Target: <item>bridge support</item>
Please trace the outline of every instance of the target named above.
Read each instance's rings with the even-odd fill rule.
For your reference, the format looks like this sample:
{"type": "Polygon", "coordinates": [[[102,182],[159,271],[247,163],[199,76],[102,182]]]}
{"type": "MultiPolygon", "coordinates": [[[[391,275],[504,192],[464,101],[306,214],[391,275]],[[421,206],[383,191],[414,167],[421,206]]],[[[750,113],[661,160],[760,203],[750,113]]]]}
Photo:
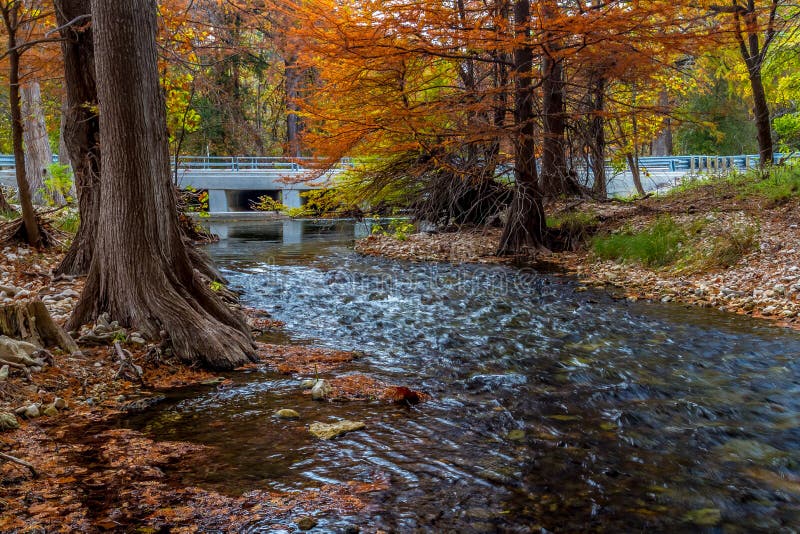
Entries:
{"type": "Polygon", "coordinates": [[[302,201],[300,195],[300,191],[292,189],[290,190],[282,190],[281,195],[281,202],[288,208],[298,208],[302,207],[302,201]]]}
{"type": "Polygon", "coordinates": [[[209,213],[224,213],[229,211],[227,192],[224,190],[208,190],[209,198],[209,213]]]}

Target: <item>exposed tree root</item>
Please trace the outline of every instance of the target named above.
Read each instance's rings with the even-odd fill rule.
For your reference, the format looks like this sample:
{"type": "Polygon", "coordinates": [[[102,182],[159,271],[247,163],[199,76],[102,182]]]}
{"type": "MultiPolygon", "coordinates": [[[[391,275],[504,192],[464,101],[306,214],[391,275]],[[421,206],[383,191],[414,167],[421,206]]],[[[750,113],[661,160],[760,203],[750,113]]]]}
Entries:
{"type": "MultiPolygon", "coordinates": [[[[41,242],[41,247],[48,248],[59,246],[63,246],[63,240],[66,236],[65,233],[55,228],[45,217],[60,210],[58,209],[45,212],[38,213],[36,217],[40,232],[41,242]]],[[[0,223],[0,245],[15,243],[28,243],[27,234],[22,217],[0,223]]]]}
{"type": "Polygon", "coordinates": [[[73,339],[59,326],[54,322],[44,304],[39,298],[33,300],[18,302],[0,307],[0,334],[25,341],[40,347],[56,346],[69,353],[77,352],[78,348],[73,339]]]}

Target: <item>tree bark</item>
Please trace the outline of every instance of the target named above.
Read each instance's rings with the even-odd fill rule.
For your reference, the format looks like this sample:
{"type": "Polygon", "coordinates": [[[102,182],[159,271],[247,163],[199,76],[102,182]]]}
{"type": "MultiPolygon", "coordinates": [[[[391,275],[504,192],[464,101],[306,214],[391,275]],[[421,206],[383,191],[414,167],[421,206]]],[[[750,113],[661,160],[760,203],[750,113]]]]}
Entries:
{"type": "Polygon", "coordinates": [[[571,195],[579,192],[568,175],[566,158],[564,72],[561,60],[552,57],[546,52],[542,61],[543,123],[544,127],[543,134],[541,181],[541,187],[544,195],[551,196],[571,195]]]}
{"type": "Polygon", "coordinates": [[[646,192],[641,181],[641,177],[640,170],[638,162],[638,158],[632,153],[627,153],[626,158],[628,162],[629,168],[632,174],[632,179],[638,195],[642,197],[646,196],[646,192]]]}
{"type": "Polygon", "coordinates": [[[39,247],[42,243],[41,233],[31,197],[29,184],[26,173],[25,156],[23,146],[23,128],[20,95],[20,54],[17,44],[16,34],[18,30],[19,4],[15,3],[3,7],[3,16],[7,33],[9,69],[9,95],[12,125],[12,141],[15,160],[15,170],[26,240],[32,247],[39,247]]]}
{"type": "Polygon", "coordinates": [[[285,75],[284,75],[286,107],[286,135],[287,133],[285,156],[298,159],[301,155],[300,134],[302,127],[302,123],[299,114],[299,107],[297,101],[299,94],[302,75],[301,69],[296,64],[296,59],[293,57],[288,57],[285,61],[285,75]]]}
{"type": "Polygon", "coordinates": [[[186,362],[199,363],[214,369],[231,369],[254,360],[254,347],[244,318],[227,307],[203,281],[193,266],[179,229],[177,209],[171,181],[164,95],[160,88],[157,61],[156,34],[156,0],[92,0],[95,57],[101,136],[103,140],[101,192],[102,204],[96,233],[95,250],[83,294],[68,325],[72,330],[106,312],[123,326],[141,331],[149,340],[169,339],[175,353],[186,362]]]}
{"type": "Polygon", "coordinates": [[[56,189],[48,188],[45,183],[48,176],[50,166],[53,162],[53,156],[46,127],[39,81],[31,81],[21,89],[22,101],[22,112],[24,119],[24,142],[26,150],[26,174],[29,180],[30,189],[33,202],[40,205],[50,202],[56,205],[64,205],[63,195],[56,189]]]}
{"type": "MultiPolygon", "coordinates": [[[[57,274],[81,275],[87,273],[94,253],[94,238],[99,217],[100,197],[100,167],[99,122],[95,76],[93,33],[89,23],[81,25],[73,25],[61,30],[65,75],[65,102],[62,118],[62,137],[73,170],[80,217],[80,225],[67,253],[56,271],[57,274]]],[[[90,0],[54,0],[56,15],[59,26],[63,26],[80,16],[91,14],[90,0]]]]}
{"type": "Polygon", "coordinates": [[[531,46],[526,42],[529,36],[530,10],[529,0],[516,0],[514,4],[514,17],[517,27],[516,31],[522,42],[514,51],[515,100],[514,119],[519,132],[514,140],[515,154],[515,192],[498,250],[498,255],[510,255],[523,253],[527,249],[544,249],[546,223],[541,192],[538,183],[534,138],[534,122],[532,84],[532,74],[533,52],[531,46]]]}
{"type": "Polygon", "coordinates": [[[605,171],[605,156],[606,150],[605,127],[605,121],[603,115],[605,108],[605,81],[602,76],[598,76],[592,85],[592,95],[589,96],[592,103],[593,113],[591,117],[590,130],[590,136],[592,164],[592,172],[594,181],[593,186],[593,192],[597,197],[605,199],[608,195],[607,188],[607,179],[605,171]]]}
{"type": "Polygon", "coordinates": [[[761,166],[765,166],[774,163],[774,149],[771,128],[771,117],[765,90],[762,79],[760,65],[751,65],[753,61],[748,61],[749,71],[749,77],[751,88],[753,94],[755,122],[757,131],[757,137],[759,148],[759,157],[761,166]]]}

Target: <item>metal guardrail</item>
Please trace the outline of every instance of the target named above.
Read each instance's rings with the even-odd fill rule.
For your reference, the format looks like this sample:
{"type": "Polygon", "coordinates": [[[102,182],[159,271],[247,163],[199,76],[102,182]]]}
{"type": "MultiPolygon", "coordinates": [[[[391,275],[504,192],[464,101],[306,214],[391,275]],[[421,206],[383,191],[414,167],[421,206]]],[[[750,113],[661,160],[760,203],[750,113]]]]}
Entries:
{"type": "MultiPolygon", "coordinates": [[[[178,169],[184,171],[200,171],[205,170],[237,172],[242,171],[270,171],[277,170],[304,171],[319,170],[325,166],[324,160],[313,158],[304,158],[263,157],[241,156],[224,157],[214,156],[179,156],[178,161],[178,169]]],[[[332,167],[337,169],[353,167],[353,161],[349,158],[344,158],[332,167]]]]}

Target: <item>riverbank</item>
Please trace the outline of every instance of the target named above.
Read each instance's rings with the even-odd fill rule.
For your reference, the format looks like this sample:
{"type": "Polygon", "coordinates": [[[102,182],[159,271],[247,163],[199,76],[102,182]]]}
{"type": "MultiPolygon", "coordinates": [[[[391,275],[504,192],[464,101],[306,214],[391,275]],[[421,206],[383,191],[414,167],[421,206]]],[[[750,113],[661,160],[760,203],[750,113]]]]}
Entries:
{"type": "MultiPolygon", "coordinates": [[[[157,352],[138,333],[125,330],[112,321],[102,320],[74,335],[81,351],[70,354],[51,348],[53,358],[25,370],[7,367],[0,374],[0,452],[7,456],[0,459],[0,484],[4,489],[0,504],[0,532],[33,531],[58,532],[127,532],[133,529],[143,532],[189,532],[215,530],[240,530],[256,524],[288,532],[333,520],[356,517],[367,507],[367,494],[386,488],[383,479],[354,481],[344,484],[324,484],[304,492],[280,492],[255,484],[252,491],[235,495],[182,482],[181,473],[213,456],[206,446],[180,441],[155,441],[143,433],[123,427],[125,418],[152,408],[178,389],[225,390],[236,373],[218,374],[190,367],[175,358],[157,352]]],[[[327,380],[321,400],[352,401],[380,398],[388,402],[408,402],[391,387],[362,376],[348,376],[347,364],[359,355],[300,346],[286,347],[258,343],[260,362],[242,370],[252,372],[253,368],[291,375],[297,379],[319,376],[327,380]]],[[[21,246],[4,248],[0,264],[0,305],[10,305],[39,297],[56,323],[63,326],[71,313],[83,286],[82,278],[55,278],[51,272],[61,259],[61,253],[43,253],[21,246]]],[[[266,311],[243,309],[256,335],[281,329],[282,323],[272,320],[266,311]]],[[[305,423],[293,425],[291,430],[305,436],[310,430],[305,423]]],[[[19,343],[9,338],[0,338],[4,348],[19,343]]],[[[303,418],[312,421],[317,416],[308,412],[303,418]]]]}
{"type": "Polygon", "coordinates": [[[611,287],[633,300],[643,299],[719,309],[724,311],[767,319],[778,325],[800,329],[800,201],[792,188],[785,194],[753,189],[753,184],[716,180],[662,196],[631,202],[610,201],[606,202],[586,201],[552,203],[547,207],[548,225],[568,250],[541,254],[533,258],[498,258],[495,254],[500,236],[500,229],[472,229],[440,234],[416,233],[401,241],[389,235],[375,234],[358,242],[355,249],[360,253],[405,260],[486,263],[524,262],[557,269],[577,277],[582,284],[577,290],[590,286],[611,287]],[[668,243],[659,249],[642,242],[668,243]]]}

